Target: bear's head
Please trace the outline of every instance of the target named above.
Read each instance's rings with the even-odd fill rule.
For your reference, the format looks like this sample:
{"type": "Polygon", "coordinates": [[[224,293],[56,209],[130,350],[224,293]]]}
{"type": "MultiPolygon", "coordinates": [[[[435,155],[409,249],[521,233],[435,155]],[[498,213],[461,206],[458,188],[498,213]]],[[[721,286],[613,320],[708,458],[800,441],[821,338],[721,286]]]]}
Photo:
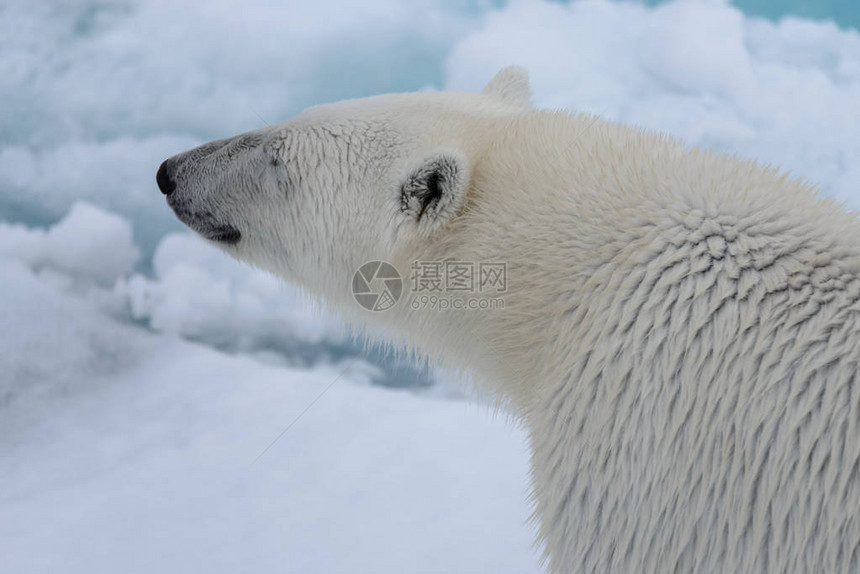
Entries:
{"type": "Polygon", "coordinates": [[[484,123],[522,113],[530,106],[527,72],[511,66],[500,71],[480,94],[441,92],[392,94],[313,107],[283,123],[200,146],[167,159],[158,170],[157,183],[181,222],[237,258],[290,279],[331,303],[349,298],[349,285],[357,269],[367,261],[405,262],[412,248],[433,243],[468,207],[474,165],[491,142],[478,135],[484,123]]]}

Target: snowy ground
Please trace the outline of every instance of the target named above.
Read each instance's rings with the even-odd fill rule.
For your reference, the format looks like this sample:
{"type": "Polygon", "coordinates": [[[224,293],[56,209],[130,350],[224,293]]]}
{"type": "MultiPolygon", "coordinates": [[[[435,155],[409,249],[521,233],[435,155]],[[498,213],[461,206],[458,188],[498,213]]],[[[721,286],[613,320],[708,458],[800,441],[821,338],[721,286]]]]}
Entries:
{"type": "Polygon", "coordinates": [[[19,265],[2,267],[11,301],[0,314],[4,325],[28,323],[35,316],[42,324],[30,326],[19,341],[3,347],[51,353],[49,362],[65,371],[39,372],[19,363],[13,373],[31,384],[41,381],[40,396],[13,397],[0,420],[0,535],[2,572],[534,572],[524,521],[526,444],[511,427],[463,401],[419,397],[368,385],[367,367],[350,362],[299,370],[243,356],[229,356],[176,337],[155,335],[100,317],[90,304],[57,293],[19,265]],[[264,454],[264,449],[333,381],[333,387],[264,454]]]}
{"type": "Polygon", "coordinates": [[[155,168],[170,154],[198,143],[280,120],[313,103],[395,90],[478,89],[501,66],[515,62],[530,68],[537,105],[577,109],[671,133],[697,144],[778,164],[858,209],[860,201],[860,34],[826,22],[788,19],[775,23],[746,16],[720,1],[674,2],[658,6],[590,1],[572,3],[472,0],[335,2],[124,0],[57,3],[10,0],[0,7],[0,474],[0,572],[406,572],[521,573],[541,570],[530,543],[526,437],[514,424],[465,398],[439,376],[362,349],[336,320],[312,309],[289,287],[262,273],[242,267],[180,229],[154,185],[155,168]],[[310,407],[267,451],[269,444],[310,407]]]}

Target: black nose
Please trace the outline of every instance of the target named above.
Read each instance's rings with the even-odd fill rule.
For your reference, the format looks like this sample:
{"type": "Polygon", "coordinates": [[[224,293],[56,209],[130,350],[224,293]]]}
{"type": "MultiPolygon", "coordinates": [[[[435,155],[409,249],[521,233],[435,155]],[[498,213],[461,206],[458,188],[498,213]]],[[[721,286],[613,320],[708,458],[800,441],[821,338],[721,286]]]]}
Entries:
{"type": "Polygon", "coordinates": [[[166,159],[160,166],[157,172],[156,179],[159,188],[164,195],[170,195],[175,190],[176,184],[169,174],[167,166],[168,161],[166,159]]]}

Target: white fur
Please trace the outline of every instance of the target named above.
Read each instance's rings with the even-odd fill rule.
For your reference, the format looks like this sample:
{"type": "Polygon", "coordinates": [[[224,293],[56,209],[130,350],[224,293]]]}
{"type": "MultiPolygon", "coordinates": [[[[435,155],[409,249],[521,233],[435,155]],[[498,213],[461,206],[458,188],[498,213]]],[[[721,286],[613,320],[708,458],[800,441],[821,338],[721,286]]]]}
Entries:
{"type": "Polygon", "coordinates": [[[860,228],[855,217],[798,182],[749,162],[690,148],[664,138],[583,115],[530,110],[525,72],[508,68],[480,94],[432,93],[389,95],[313,108],[285,124],[243,136],[254,144],[237,154],[189,152],[176,158],[178,189],[242,231],[242,241],[224,248],[233,255],[297,281],[341,311],[454,366],[475,372],[484,389],[523,420],[531,437],[535,513],[550,572],[859,572],[860,566],[860,228]],[[363,262],[381,259],[394,263],[407,278],[412,260],[505,261],[509,271],[504,310],[416,312],[403,305],[383,313],[363,312],[348,291],[352,275],[363,262]],[[401,208],[402,183],[427,161],[450,157],[464,177],[445,188],[455,209],[442,210],[430,223],[401,208]]]}

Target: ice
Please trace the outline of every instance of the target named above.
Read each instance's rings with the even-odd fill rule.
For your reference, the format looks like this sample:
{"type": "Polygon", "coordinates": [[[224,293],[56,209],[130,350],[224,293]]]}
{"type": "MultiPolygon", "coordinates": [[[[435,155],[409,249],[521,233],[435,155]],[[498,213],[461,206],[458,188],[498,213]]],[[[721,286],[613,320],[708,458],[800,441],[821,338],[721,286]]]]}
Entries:
{"type": "Polygon", "coordinates": [[[0,571],[22,574],[40,572],[320,572],[538,572],[529,542],[525,442],[523,434],[507,423],[461,401],[439,400],[367,386],[366,365],[353,361],[302,369],[268,365],[247,356],[230,356],[172,336],[152,334],[105,318],[94,305],[61,291],[20,263],[0,257],[6,304],[0,306],[0,323],[16,327],[0,329],[0,485],[0,571]]]}
{"type": "Polygon", "coordinates": [[[518,63],[530,69],[536,105],[585,111],[684,138],[694,144],[776,164],[858,209],[860,203],[860,33],[828,23],[789,17],[776,22],[750,17],[723,1],[672,1],[651,8],[637,2],[448,0],[340,2],[143,0],[56,2],[7,0],[0,9],[0,443],[0,572],[407,572],[538,572],[527,503],[527,443],[524,433],[447,386],[448,372],[398,371],[398,363],[350,338],[342,325],[279,279],[237,263],[181,227],[155,186],[154,173],[163,158],[203,142],[280,121],[311,104],[390,91],[479,88],[501,67],[518,63]],[[298,421],[259,458],[273,438],[298,421]]]}
{"type": "Polygon", "coordinates": [[[48,268],[55,269],[80,278],[87,278],[104,285],[112,285],[117,279],[130,272],[139,256],[139,250],[133,242],[131,225],[126,219],[84,202],[75,202],[66,217],[46,231],[23,226],[0,223],[0,255],[10,256],[24,262],[33,269],[48,268]]]}
{"type": "Polygon", "coordinates": [[[438,62],[451,40],[463,32],[470,17],[462,2],[375,0],[371,2],[345,3],[334,0],[299,2],[212,0],[203,5],[192,0],[163,0],[108,2],[86,1],[64,4],[9,0],[4,7],[4,17],[0,24],[0,93],[8,103],[1,118],[12,130],[5,137],[16,142],[54,142],[68,137],[101,138],[130,133],[142,136],[163,133],[225,135],[275,121],[310,104],[407,85],[414,89],[439,78],[438,62]],[[42,109],[40,115],[16,115],[15,109],[42,109]],[[415,61],[430,64],[416,68],[415,61]]]}
{"type": "Polygon", "coordinates": [[[293,287],[267,273],[242,265],[189,232],[167,234],[158,245],[153,258],[153,279],[137,274],[116,286],[116,294],[127,300],[133,320],[146,321],[155,331],[183,335],[235,350],[247,350],[264,346],[315,345],[325,342],[335,345],[345,343],[347,336],[342,324],[329,317],[309,299],[293,287]]]}

